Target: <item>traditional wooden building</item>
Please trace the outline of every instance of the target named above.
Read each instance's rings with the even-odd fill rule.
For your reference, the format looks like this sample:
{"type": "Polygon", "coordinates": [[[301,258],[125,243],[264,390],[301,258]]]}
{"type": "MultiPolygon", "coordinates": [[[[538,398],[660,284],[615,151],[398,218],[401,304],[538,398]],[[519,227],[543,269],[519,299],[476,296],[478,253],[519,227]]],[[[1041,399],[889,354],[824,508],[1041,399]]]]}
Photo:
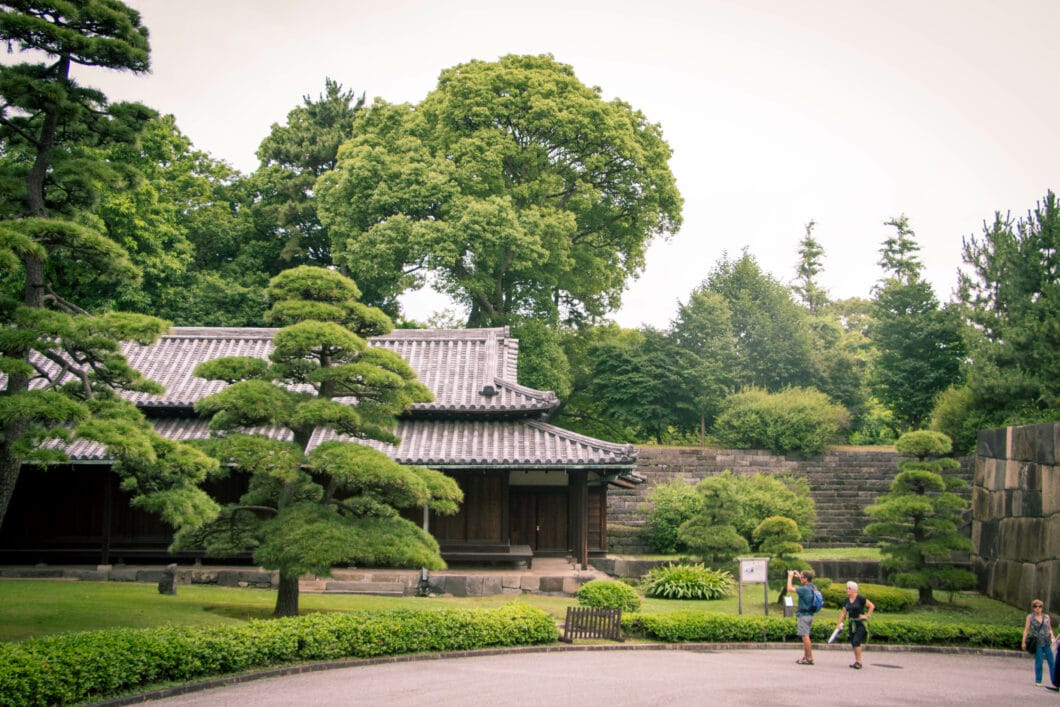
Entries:
{"type": "MultiPolygon", "coordinates": [[[[590,555],[607,551],[606,507],[608,482],[635,467],[635,447],[597,440],[550,425],[544,418],[560,403],[554,394],[517,384],[518,343],[505,328],[455,330],[399,330],[370,340],[371,345],[389,348],[404,357],[435,396],[434,402],[417,404],[400,418],[397,429],[398,445],[369,442],[399,462],[435,468],[457,479],[466,497],[458,515],[422,518],[449,560],[498,559],[536,556],[570,556],[585,566],[590,555]]],[[[128,499],[118,488],[101,447],[81,440],[66,447],[71,463],[43,472],[28,470],[22,474],[0,536],[0,561],[86,561],[106,563],[135,557],[163,559],[171,534],[162,522],[129,507],[128,499]]],[[[198,363],[222,356],[269,357],[274,328],[176,328],[151,346],[127,345],[124,351],[131,365],[166,388],[162,395],[133,394],[129,396],[164,436],[181,441],[209,436],[207,420],[195,416],[194,403],[225,385],[195,377],[192,372],[198,363]]],[[[234,498],[240,488],[218,489],[234,498]]],[[[312,445],[326,440],[321,434],[312,445]]]]}

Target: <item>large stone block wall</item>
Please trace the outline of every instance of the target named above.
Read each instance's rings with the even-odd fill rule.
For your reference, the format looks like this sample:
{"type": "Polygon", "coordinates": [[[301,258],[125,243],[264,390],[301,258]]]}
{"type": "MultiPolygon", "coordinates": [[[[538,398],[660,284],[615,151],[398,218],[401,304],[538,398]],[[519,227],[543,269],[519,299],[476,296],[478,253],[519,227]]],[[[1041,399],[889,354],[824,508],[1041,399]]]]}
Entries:
{"type": "MultiPolygon", "coordinates": [[[[834,449],[810,458],[778,456],[762,450],[739,450],[708,448],[665,448],[643,447],[638,449],[637,472],[647,478],[647,482],[632,489],[611,488],[608,492],[608,523],[631,527],[643,527],[647,518],[646,503],[648,494],[655,485],[680,479],[693,483],[728,469],[738,474],[769,473],[788,473],[807,479],[817,510],[817,522],[811,544],[872,544],[862,532],[869,520],[864,511],[881,493],[885,493],[898,470],[899,456],[892,450],[860,449],[834,449]]],[[[629,532],[622,528],[620,549],[608,546],[612,552],[644,553],[650,551],[645,543],[632,541],[629,532]]],[[[956,474],[970,482],[972,477],[973,459],[965,458],[956,474]]]]}
{"type": "Polygon", "coordinates": [[[972,538],[975,549],[972,560],[982,591],[991,597],[1022,607],[1028,607],[1032,598],[1041,598],[1054,616],[1060,609],[1060,422],[1044,424],[984,430],[979,432],[972,498],[972,538]]]}

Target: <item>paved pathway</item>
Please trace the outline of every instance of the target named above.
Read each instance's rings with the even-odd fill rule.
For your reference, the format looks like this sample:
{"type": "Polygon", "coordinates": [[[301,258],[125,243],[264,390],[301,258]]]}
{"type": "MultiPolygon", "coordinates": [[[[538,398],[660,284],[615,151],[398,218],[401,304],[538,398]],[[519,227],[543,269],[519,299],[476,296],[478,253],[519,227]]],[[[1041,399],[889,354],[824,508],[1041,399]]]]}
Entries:
{"type": "Polygon", "coordinates": [[[798,666],[799,648],[786,649],[680,650],[608,650],[510,654],[378,664],[257,680],[156,701],[166,705],[277,705],[428,705],[435,707],[478,705],[609,705],[807,705],[960,705],[1060,704],[1059,694],[1033,686],[1033,662],[1020,657],[904,652],[865,651],[865,668],[859,671],[848,668],[853,656],[849,650],[816,650],[814,666],[798,666]]]}

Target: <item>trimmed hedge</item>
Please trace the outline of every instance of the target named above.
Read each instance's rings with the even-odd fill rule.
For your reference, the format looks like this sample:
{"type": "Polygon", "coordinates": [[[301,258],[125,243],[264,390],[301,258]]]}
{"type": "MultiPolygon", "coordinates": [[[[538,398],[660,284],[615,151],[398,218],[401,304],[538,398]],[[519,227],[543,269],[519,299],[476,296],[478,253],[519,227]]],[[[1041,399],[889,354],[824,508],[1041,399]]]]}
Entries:
{"type": "Polygon", "coordinates": [[[579,605],[588,607],[620,609],[624,612],[635,612],[639,610],[642,603],[642,599],[636,590],[627,584],[613,580],[591,580],[580,587],[576,595],[579,605]]]}
{"type": "Polygon", "coordinates": [[[553,617],[529,605],[512,604],[493,610],[398,610],[383,612],[318,613],[295,618],[251,621],[244,625],[197,628],[169,627],[146,629],[121,629],[61,634],[0,645],[0,704],[64,704],[97,700],[164,682],[182,682],[289,663],[393,655],[423,651],[467,650],[497,646],[548,644],[559,637],[553,617]]]}
{"type": "MultiPolygon", "coordinates": [[[[907,591],[900,588],[876,584],[864,583],[859,583],[858,593],[871,600],[878,610],[888,613],[896,613],[904,611],[913,605],[914,597],[907,591]]],[[[836,583],[825,586],[818,584],[825,601],[825,606],[836,608],[841,608],[846,600],[846,588],[845,583],[836,583]]]]}
{"type": "MultiPolygon", "coordinates": [[[[629,635],[669,642],[774,642],[784,640],[796,640],[796,619],[777,616],[743,616],[721,615],[695,611],[661,614],[625,614],[622,620],[623,630],[629,635]]],[[[961,646],[1006,649],[1019,649],[1023,628],[953,623],[941,623],[911,619],[874,618],[869,623],[870,643],[883,643],[904,645],[957,645],[961,646]]],[[[835,621],[818,619],[813,624],[811,635],[814,641],[826,641],[835,626],[835,621]]]]}

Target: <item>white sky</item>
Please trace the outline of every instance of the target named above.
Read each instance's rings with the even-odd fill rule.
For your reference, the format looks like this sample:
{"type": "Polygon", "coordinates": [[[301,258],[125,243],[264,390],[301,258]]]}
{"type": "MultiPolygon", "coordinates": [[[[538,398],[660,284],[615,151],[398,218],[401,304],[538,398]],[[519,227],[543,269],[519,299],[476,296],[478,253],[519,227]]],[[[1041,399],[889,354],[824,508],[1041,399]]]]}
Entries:
{"type": "MultiPolygon", "coordinates": [[[[944,302],[955,285],[962,236],[977,235],[996,210],[1023,216],[1049,189],[1060,190],[1060,95],[1055,82],[1060,63],[1060,0],[746,0],[742,1],[546,0],[519,4],[500,0],[179,0],[124,0],[140,11],[151,34],[153,72],[142,78],[94,69],[82,82],[103,89],[112,100],[140,100],[175,119],[196,146],[248,173],[254,169],[259,141],[307,94],[320,95],[327,75],[354,91],[394,102],[417,102],[435,87],[440,70],[472,59],[493,60],[506,53],[549,53],[573,67],[583,84],[600,86],[606,99],[620,97],[661,125],[674,154],[671,165],[686,203],[682,231],[651,246],[643,275],[631,285],[615,318],[623,326],[666,326],[725,250],[736,257],[746,246],[764,268],[785,283],[792,279],[806,222],[816,220],[815,236],[826,251],[821,282],[833,297],[867,296],[881,273],[876,264],[881,241],[892,232],[882,222],[905,212],[917,235],[926,272],[944,302]]],[[[434,295],[406,298],[406,314],[421,319],[446,305],[434,295]]]]}

